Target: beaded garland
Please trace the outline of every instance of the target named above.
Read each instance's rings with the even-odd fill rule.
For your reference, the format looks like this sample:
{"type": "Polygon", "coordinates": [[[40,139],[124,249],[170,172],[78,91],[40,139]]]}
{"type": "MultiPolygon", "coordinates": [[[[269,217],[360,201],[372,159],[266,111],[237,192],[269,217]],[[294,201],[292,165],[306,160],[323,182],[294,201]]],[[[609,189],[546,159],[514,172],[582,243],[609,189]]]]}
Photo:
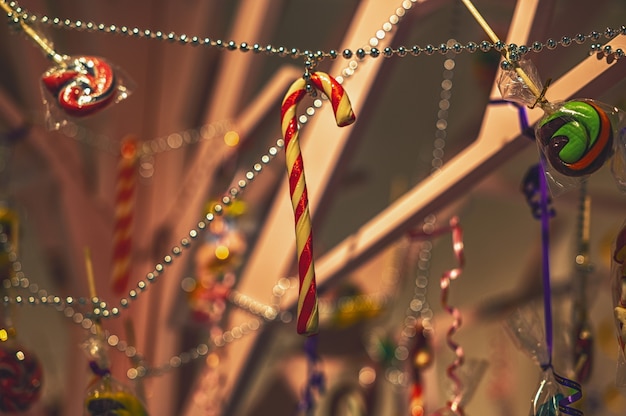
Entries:
{"type": "MultiPolygon", "coordinates": [[[[340,57],[346,59],[371,57],[376,58],[380,56],[387,58],[440,54],[444,55],[451,51],[455,53],[470,52],[509,51],[509,60],[516,62],[530,52],[541,52],[545,48],[552,50],[558,47],[568,47],[574,44],[582,44],[589,40],[596,41],[592,46],[592,52],[600,51],[606,54],[612,54],[617,58],[623,57],[625,52],[620,49],[614,51],[597,43],[603,36],[609,40],[619,35],[626,35],[626,25],[616,28],[608,28],[603,31],[592,31],[588,34],[579,33],[573,36],[563,36],[559,39],[548,38],[545,42],[535,41],[529,45],[506,44],[502,42],[493,43],[486,41],[475,42],[471,41],[465,44],[456,42],[451,45],[443,42],[438,45],[427,44],[424,48],[418,45],[393,47],[386,47],[380,50],[374,46],[361,47],[355,50],[345,49],[341,52],[333,49],[326,51],[312,51],[280,46],[253,44],[246,42],[227,41],[194,35],[180,34],[169,32],[108,24],[36,15],[27,12],[15,2],[10,2],[9,6],[15,11],[6,15],[16,24],[23,21],[29,24],[38,23],[64,29],[117,35],[176,43],[182,45],[210,47],[228,51],[252,52],[281,57],[302,58],[311,63],[327,59],[336,59],[340,57]]],[[[383,26],[383,32],[389,32],[418,0],[404,0],[402,4],[383,26]]]]}

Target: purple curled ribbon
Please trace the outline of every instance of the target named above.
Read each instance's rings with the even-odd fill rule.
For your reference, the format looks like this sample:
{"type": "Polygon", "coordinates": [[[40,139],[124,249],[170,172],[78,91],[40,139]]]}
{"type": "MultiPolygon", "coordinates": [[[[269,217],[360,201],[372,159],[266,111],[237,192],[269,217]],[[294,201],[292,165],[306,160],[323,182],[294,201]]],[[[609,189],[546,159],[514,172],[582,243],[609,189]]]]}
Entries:
{"type": "Polygon", "coordinates": [[[582,398],[582,392],[581,385],[577,382],[563,377],[559,375],[553,371],[553,374],[557,382],[561,385],[575,391],[572,394],[559,400],[558,404],[559,406],[559,411],[566,415],[577,416],[583,416],[583,412],[575,408],[568,406],[582,398]]]}
{"type": "MultiPolygon", "coordinates": [[[[535,219],[541,219],[542,211],[542,196],[540,182],[540,176],[544,176],[541,168],[541,164],[537,164],[530,167],[525,175],[521,185],[521,191],[525,196],[528,204],[531,209],[531,213],[535,219]]],[[[549,217],[553,217],[557,214],[551,204],[552,200],[548,194],[548,209],[549,217]]]]}

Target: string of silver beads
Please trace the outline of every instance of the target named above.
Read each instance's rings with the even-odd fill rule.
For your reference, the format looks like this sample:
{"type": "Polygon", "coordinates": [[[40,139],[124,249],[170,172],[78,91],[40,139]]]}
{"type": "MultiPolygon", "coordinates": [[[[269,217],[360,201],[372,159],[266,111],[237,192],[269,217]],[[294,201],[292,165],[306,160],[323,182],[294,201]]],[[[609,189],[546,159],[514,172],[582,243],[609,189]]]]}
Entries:
{"type": "MultiPolygon", "coordinates": [[[[543,42],[536,41],[527,46],[523,45],[507,44],[500,42],[492,43],[487,41],[475,42],[471,41],[465,44],[457,43],[450,46],[443,42],[437,45],[428,44],[424,48],[418,45],[393,47],[386,47],[380,50],[375,47],[366,47],[355,50],[345,49],[340,52],[334,49],[327,51],[312,51],[282,46],[264,45],[255,43],[228,41],[184,34],[124,26],[58,18],[28,13],[15,2],[8,3],[15,13],[8,13],[8,17],[16,24],[21,20],[28,24],[39,23],[63,29],[112,34],[130,37],[170,42],[182,45],[211,47],[228,51],[263,53],[267,55],[297,59],[302,58],[313,62],[325,59],[336,59],[340,57],[350,60],[354,56],[361,60],[367,57],[375,58],[382,56],[386,58],[440,54],[444,55],[451,50],[456,53],[469,52],[488,52],[493,49],[499,52],[506,50],[513,52],[510,58],[513,62],[529,52],[541,52],[544,48],[550,50],[560,47],[567,47],[574,44],[582,44],[588,40],[597,41],[603,37],[609,39],[626,34],[626,25],[622,25],[618,28],[608,28],[603,31],[592,31],[588,34],[579,33],[573,36],[563,36],[558,40],[550,38],[543,42]]],[[[402,17],[405,11],[410,9],[417,0],[406,0],[384,26],[390,27],[402,17]]]]}

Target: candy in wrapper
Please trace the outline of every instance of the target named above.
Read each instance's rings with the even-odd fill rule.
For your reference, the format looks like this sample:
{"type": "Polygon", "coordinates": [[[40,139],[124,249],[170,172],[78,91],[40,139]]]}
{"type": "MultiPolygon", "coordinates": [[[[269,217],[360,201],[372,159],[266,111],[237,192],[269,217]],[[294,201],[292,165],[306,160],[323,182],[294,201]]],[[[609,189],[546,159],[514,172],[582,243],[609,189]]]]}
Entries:
{"type": "Polygon", "coordinates": [[[112,104],[117,103],[127,98],[132,93],[132,83],[127,75],[103,58],[90,56],[64,56],[42,75],[42,96],[46,111],[46,121],[50,130],[55,130],[64,126],[69,119],[79,118],[93,114],[112,104]]]}
{"type": "Polygon", "coordinates": [[[554,378],[553,372],[550,368],[542,373],[538,389],[531,401],[531,407],[529,412],[529,416],[557,416],[561,414],[559,410],[559,401],[565,397],[561,392],[561,387],[554,378]]]}
{"type": "Polygon", "coordinates": [[[619,114],[619,109],[590,99],[577,99],[550,105],[549,111],[537,124],[535,130],[538,146],[544,158],[549,162],[547,172],[551,182],[551,188],[553,192],[567,189],[576,185],[603,166],[613,153],[614,137],[618,136],[619,114]]]}
{"type": "Polygon", "coordinates": [[[140,400],[127,388],[108,375],[98,379],[96,383],[89,388],[85,401],[85,416],[148,416],[144,406],[140,400]]]}
{"type": "Polygon", "coordinates": [[[113,378],[110,373],[107,346],[105,340],[98,336],[94,336],[87,339],[82,345],[83,349],[89,360],[90,369],[94,375],[94,379],[88,388],[84,404],[84,412],[85,416],[146,416],[148,415],[142,402],[126,387],[113,378]]]}
{"type": "Polygon", "coordinates": [[[559,403],[565,396],[562,385],[557,382],[555,373],[552,367],[541,320],[535,310],[528,307],[525,311],[518,310],[507,318],[505,327],[516,345],[520,349],[542,369],[536,393],[532,396],[529,416],[539,416],[560,415],[559,403]]]}
{"type": "MultiPolygon", "coordinates": [[[[615,137],[618,137],[618,129],[623,117],[619,109],[591,99],[575,99],[563,102],[550,103],[542,96],[543,91],[538,98],[518,73],[523,72],[537,88],[543,88],[536,69],[531,61],[520,61],[516,67],[502,71],[498,85],[503,99],[533,108],[538,105],[545,113],[536,125],[535,130],[536,142],[542,157],[547,161],[546,174],[549,179],[550,189],[554,196],[577,186],[589,176],[603,166],[613,154],[615,137]]],[[[619,175],[620,179],[626,176],[622,169],[619,175]]]]}

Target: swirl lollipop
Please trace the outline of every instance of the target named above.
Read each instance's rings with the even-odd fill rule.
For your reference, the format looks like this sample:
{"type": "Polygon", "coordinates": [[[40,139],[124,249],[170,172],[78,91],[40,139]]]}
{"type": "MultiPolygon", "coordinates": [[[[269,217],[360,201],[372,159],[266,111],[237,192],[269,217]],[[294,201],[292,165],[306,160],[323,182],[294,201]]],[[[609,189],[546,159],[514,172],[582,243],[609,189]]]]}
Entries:
{"type": "Polygon", "coordinates": [[[593,100],[584,99],[568,101],[562,104],[553,112],[545,116],[538,124],[536,130],[536,135],[552,167],[557,171],[567,176],[581,176],[590,174],[599,169],[612,154],[613,142],[613,130],[610,113],[593,100]]]}
{"type": "Polygon", "coordinates": [[[42,77],[43,85],[54,97],[58,106],[69,115],[79,117],[90,115],[104,108],[112,102],[116,96],[118,89],[117,79],[113,69],[107,61],[101,58],[86,56],[63,57],[61,63],[49,69],[42,77]]]}
{"type": "MultiPolygon", "coordinates": [[[[42,82],[45,90],[52,94],[53,100],[48,100],[44,93],[43,100],[47,108],[47,118],[51,128],[58,129],[67,122],[62,116],[83,117],[94,113],[113,103],[121,101],[130,95],[127,78],[122,72],[103,59],[89,56],[69,56],[60,54],[54,50],[49,41],[20,18],[14,18],[23,32],[31,38],[50,60],[54,61],[54,66],[47,70],[42,77],[42,82]]],[[[0,7],[9,15],[17,15],[10,5],[2,0],[0,7]]]]}
{"type": "Polygon", "coordinates": [[[4,412],[12,412],[25,411],[34,403],[38,400],[41,394],[41,390],[43,375],[41,364],[35,355],[25,349],[15,346],[2,346],[0,349],[0,410],[4,412]]]}

